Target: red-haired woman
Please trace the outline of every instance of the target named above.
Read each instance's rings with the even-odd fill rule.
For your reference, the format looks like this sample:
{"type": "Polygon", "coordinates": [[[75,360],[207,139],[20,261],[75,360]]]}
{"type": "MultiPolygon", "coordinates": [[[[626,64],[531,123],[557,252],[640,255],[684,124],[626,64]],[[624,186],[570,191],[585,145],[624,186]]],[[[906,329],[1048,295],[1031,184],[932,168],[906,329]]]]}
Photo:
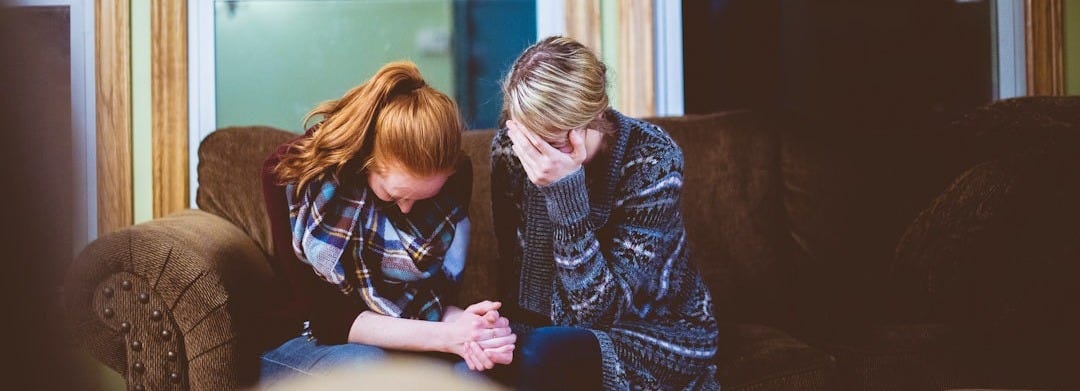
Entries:
{"type": "Polygon", "coordinates": [[[414,64],[406,61],[386,64],[372,78],[338,99],[319,104],[304,121],[320,120],[302,136],[280,147],[264,164],[263,187],[274,240],[275,257],[280,271],[290,278],[293,299],[286,308],[296,336],[262,355],[261,380],[266,383],[287,374],[311,374],[331,367],[382,358],[388,350],[450,353],[462,357],[471,370],[485,370],[511,361],[516,337],[497,311],[501,303],[486,301],[461,309],[448,305],[463,272],[469,233],[468,207],[471,187],[471,167],[460,148],[463,124],[453,100],[426,84],[414,64]]]}

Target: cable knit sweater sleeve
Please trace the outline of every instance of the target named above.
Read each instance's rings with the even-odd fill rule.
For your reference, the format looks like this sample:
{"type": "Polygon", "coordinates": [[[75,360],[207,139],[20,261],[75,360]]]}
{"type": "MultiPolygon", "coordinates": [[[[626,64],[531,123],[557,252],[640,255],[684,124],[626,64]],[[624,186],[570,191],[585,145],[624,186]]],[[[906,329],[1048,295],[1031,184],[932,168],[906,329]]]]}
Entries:
{"type": "Polygon", "coordinates": [[[634,295],[652,288],[655,272],[662,269],[681,241],[679,202],[682,185],[683,160],[681,150],[672,143],[652,142],[637,145],[628,151],[619,170],[607,175],[618,175],[610,218],[606,225],[603,242],[598,237],[599,227],[594,227],[589,219],[590,205],[584,170],[580,170],[554,183],[541,187],[552,224],[552,242],[557,273],[553,319],[555,323],[604,329],[621,318],[624,312],[633,305],[634,295]]]}

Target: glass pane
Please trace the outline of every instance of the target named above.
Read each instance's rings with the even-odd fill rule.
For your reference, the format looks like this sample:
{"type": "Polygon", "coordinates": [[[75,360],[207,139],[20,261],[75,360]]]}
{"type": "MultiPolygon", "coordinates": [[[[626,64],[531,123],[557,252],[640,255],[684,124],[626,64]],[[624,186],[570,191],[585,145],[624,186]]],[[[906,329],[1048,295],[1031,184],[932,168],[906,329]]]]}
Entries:
{"type": "Polygon", "coordinates": [[[500,82],[514,60],[523,50],[536,40],[536,0],[482,0],[478,1],[454,1],[454,27],[456,98],[465,119],[475,129],[495,127],[501,108],[501,97],[500,82]]]}
{"type": "Polygon", "coordinates": [[[215,0],[215,34],[217,127],[252,124],[268,125],[296,132],[302,131],[302,117],[318,102],[339,97],[350,88],[364,81],[386,62],[405,59],[415,62],[430,85],[458,100],[471,127],[493,127],[498,113],[498,79],[516,55],[535,39],[535,0],[483,0],[479,1],[423,0],[394,1],[386,0],[215,0]]]}

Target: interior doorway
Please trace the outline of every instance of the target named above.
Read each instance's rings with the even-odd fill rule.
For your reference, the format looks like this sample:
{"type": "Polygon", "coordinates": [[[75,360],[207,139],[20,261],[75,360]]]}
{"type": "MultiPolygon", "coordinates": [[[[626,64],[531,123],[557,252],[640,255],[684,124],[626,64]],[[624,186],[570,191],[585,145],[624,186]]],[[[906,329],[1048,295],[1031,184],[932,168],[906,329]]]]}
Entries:
{"type": "Polygon", "coordinates": [[[49,245],[36,250],[37,265],[50,272],[62,273],[78,251],[96,236],[95,130],[93,59],[93,2],[76,0],[20,0],[8,2],[3,9],[2,35],[6,41],[4,72],[14,85],[5,83],[5,88],[15,95],[4,104],[11,115],[4,120],[18,125],[18,129],[8,134],[12,145],[10,158],[16,165],[18,189],[7,190],[34,195],[21,200],[24,204],[14,208],[15,215],[30,214],[24,219],[16,219],[19,232],[49,236],[49,245]]]}

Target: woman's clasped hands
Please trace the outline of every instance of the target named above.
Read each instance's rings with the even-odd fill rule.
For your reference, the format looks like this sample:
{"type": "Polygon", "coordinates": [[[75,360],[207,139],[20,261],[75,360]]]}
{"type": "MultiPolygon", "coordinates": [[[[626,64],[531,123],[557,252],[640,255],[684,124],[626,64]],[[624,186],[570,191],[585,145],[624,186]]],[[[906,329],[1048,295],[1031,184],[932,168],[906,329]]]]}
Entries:
{"type": "Polygon", "coordinates": [[[448,325],[450,341],[452,345],[451,351],[462,357],[470,369],[480,371],[491,369],[497,364],[510,364],[513,359],[513,353],[517,337],[511,330],[508,319],[500,315],[498,310],[501,306],[501,302],[483,301],[474,304],[459,312],[447,314],[443,321],[448,325]]]}

